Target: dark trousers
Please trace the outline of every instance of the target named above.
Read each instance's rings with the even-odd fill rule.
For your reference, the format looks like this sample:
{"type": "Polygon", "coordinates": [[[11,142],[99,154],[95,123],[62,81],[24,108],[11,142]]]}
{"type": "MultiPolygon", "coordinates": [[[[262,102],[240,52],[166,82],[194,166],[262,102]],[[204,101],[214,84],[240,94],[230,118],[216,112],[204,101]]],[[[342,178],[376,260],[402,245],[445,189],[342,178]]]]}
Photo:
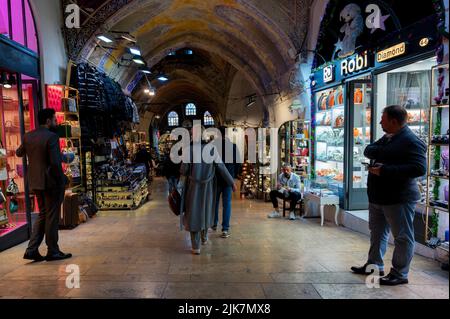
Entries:
{"type": "Polygon", "coordinates": [[[27,251],[31,253],[37,252],[39,247],[45,236],[46,244],[48,248],[48,254],[55,254],[59,252],[58,239],[59,219],[60,211],[64,198],[64,189],[60,190],[35,191],[40,211],[38,217],[33,226],[31,238],[28,246],[27,251]]]}
{"type": "Polygon", "coordinates": [[[294,211],[297,203],[301,198],[302,194],[294,192],[289,192],[289,194],[286,198],[285,194],[280,192],[276,190],[274,190],[270,192],[270,197],[274,208],[278,208],[278,202],[277,198],[281,198],[290,201],[290,211],[294,211]]]}

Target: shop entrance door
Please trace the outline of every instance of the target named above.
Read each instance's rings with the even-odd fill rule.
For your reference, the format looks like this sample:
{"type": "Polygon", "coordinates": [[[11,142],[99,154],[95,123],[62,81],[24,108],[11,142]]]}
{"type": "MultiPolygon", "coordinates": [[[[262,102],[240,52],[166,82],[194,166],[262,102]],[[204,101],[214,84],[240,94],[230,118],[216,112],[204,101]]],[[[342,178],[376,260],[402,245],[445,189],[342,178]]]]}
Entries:
{"type": "Polygon", "coordinates": [[[346,181],[347,188],[345,206],[344,208],[348,210],[363,210],[368,209],[367,182],[368,172],[367,168],[361,163],[369,162],[364,156],[364,150],[371,141],[372,133],[371,129],[372,109],[372,80],[355,80],[347,83],[347,109],[348,111],[346,151],[346,181]]]}

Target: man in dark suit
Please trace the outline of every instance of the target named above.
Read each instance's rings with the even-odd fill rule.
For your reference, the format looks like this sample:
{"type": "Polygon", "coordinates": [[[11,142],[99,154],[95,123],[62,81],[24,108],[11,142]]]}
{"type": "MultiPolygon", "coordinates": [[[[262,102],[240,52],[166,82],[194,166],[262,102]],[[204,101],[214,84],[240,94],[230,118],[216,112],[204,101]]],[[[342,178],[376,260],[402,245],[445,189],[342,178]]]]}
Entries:
{"type": "Polygon", "coordinates": [[[62,159],[58,135],[55,133],[57,124],[54,109],[44,109],[39,112],[38,119],[40,127],[32,131],[25,134],[22,145],[16,150],[16,155],[20,157],[26,156],[28,160],[28,184],[31,192],[35,193],[37,198],[40,211],[38,218],[33,226],[33,230],[29,244],[24,256],[24,259],[39,261],[45,260],[49,261],[69,258],[73,255],[61,252],[58,246],[58,238],[59,216],[62,203],[64,199],[65,187],[67,179],[62,170],[62,159]],[[39,247],[43,240],[44,234],[48,249],[46,257],[41,256],[39,252],[39,247]]]}
{"type": "Polygon", "coordinates": [[[397,105],[385,107],[380,125],[386,133],[381,139],[370,145],[365,150],[364,155],[372,161],[369,169],[368,186],[369,208],[369,226],[371,233],[370,243],[371,244],[367,262],[364,266],[351,268],[354,273],[361,274],[370,274],[368,266],[373,265],[379,269],[380,275],[384,276],[384,267],[383,258],[386,251],[389,237],[390,228],[393,234],[395,247],[392,259],[392,267],[389,274],[380,279],[380,284],[391,286],[408,283],[408,277],[409,267],[414,254],[415,237],[413,224],[416,204],[421,198],[416,179],[426,174],[426,145],[407,127],[407,112],[405,108],[397,105]]]}

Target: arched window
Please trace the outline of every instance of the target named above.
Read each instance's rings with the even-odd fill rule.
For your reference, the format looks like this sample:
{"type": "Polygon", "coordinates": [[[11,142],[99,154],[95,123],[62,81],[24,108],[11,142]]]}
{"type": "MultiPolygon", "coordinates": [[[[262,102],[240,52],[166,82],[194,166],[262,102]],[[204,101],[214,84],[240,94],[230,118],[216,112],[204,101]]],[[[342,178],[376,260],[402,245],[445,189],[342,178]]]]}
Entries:
{"type": "Polygon", "coordinates": [[[0,1],[0,34],[17,42],[23,46],[28,48],[38,54],[37,38],[33,14],[28,1],[21,1],[17,0],[15,1],[0,1]]]}
{"type": "Polygon", "coordinates": [[[171,126],[178,126],[179,124],[179,117],[177,113],[173,111],[174,112],[170,112],[168,116],[168,125],[171,126]]]}
{"type": "Polygon", "coordinates": [[[207,126],[214,126],[214,120],[212,116],[209,111],[206,111],[204,114],[204,125],[207,126]]]}
{"type": "Polygon", "coordinates": [[[186,105],[186,111],[185,109],[186,116],[195,116],[196,114],[196,108],[195,104],[191,103],[190,103],[186,105]]]}

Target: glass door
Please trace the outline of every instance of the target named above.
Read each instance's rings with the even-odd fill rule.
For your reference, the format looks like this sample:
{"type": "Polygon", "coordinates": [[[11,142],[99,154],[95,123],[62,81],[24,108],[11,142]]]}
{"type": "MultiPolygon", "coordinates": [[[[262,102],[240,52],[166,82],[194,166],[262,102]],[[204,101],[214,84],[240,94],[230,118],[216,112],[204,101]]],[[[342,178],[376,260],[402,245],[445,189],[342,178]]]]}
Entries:
{"type": "Polygon", "coordinates": [[[10,234],[29,225],[31,221],[31,217],[29,213],[34,207],[34,197],[29,195],[25,178],[26,174],[26,169],[24,159],[16,156],[15,152],[20,145],[22,140],[22,133],[27,132],[35,128],[35,108],[37,105],[37,81],[33,81],[29,80],[21,81],[19,74],[10,74],[9,77],[14,77],[13,84],[8,86],[0,86],[0,119],[1,129],[0,134],[1,144],[0,146],[3,165],[0,174],[0,187],[7,200],[0,204],[0,238],[10,234]],[[7,193],[8,186],[12,189],[11,185],[17,185],[17,193],[7,193]]]}
{"type": "Polygon", "coordinates": [[[347,83],[348,89],[347,101],[349,113],[347,129],[347,140],[346,155],[347,159],[346,168],[347,200],[345,205],[345,209],[354,210],[364,210],[368,208],[367,184],[368,172],[367,167],[363,164],[368,162],[364,155],[364,150],[371,142],[372,133],[371,131],[372,109],[372,82],[369,80],[357,80],[347,83]]]}

